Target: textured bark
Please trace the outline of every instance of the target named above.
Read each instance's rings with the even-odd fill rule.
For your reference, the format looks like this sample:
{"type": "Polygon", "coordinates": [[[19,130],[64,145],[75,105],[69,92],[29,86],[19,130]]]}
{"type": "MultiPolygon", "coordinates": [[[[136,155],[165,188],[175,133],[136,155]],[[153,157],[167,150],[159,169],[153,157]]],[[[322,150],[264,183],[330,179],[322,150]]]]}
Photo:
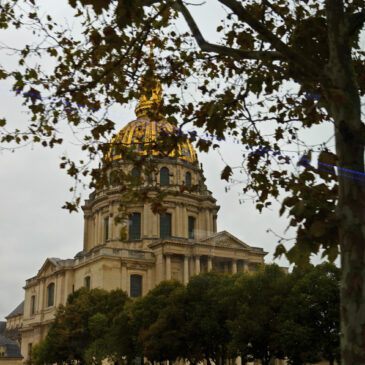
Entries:
{"type": "MultiPolygon", "coordinates": [[[[344,365],[365,364],[365,180],[364,175],[352,174],[353,178],[339,176],[339,199],[337,212],[339,220],[339,234],[341,250],[341,265],[342,269],[341,288],[341,347],[342,357],[344,365]]],[[[360,104],[360,98],[352,66],[349,33],[349,26],[346,22],[343,10],[343,3],[339,0],[326,0],[327,12],[330,58],[327,70],[327,75],[330,81],[326,91],[328,109],[334,120],[335,127],[336,152],[339,159],[338,163],[340,167],[364,173],[364,126],[361,121],[360,104]]]]}

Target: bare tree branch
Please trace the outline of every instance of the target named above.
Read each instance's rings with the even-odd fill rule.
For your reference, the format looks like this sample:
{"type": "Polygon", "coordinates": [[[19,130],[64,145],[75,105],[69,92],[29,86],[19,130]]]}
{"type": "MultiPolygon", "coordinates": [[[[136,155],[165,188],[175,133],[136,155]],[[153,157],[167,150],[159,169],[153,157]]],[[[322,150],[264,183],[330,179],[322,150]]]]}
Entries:
{"type": "Polygon", "coordinates": [[[274,60],[281,60],[285,58],[281,53],[273,51],[249,51],[241,50],[223,46],[210,43],[205,40],[199,28],[188,10],[181,0],[175,4],[176,10],[180,11],[184,17],[194,37],[198,44],[201,49],[206,52],[214,52],[220,55],[233,57],[239,59],[250,59],[261,60],[265,59],[274,60]]]}
{"type": "Polygon", "coordinates": [[[303,69],[303,71],[313,76],[313,72],[317,72],[317,77],[322,77],[319,73],[320,70],[316,71],[318,68],[303,55],[298,52],[293,51],[289,46],[284,43],[278,38],[266,27],[246,10],[238,1],[234,0],[217,0],[221,3],[226,6],[243,22],[247,24],[254,30],[263,37],[284,57],[303,69]]]}

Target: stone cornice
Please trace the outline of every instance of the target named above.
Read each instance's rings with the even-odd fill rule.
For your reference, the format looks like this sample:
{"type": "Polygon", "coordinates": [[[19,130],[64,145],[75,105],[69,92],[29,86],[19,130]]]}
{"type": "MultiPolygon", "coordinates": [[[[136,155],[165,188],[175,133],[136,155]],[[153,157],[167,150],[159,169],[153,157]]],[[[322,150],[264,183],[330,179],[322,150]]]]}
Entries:
{"type": "MultiPolygon", "coordinates": [[[[222,245],[216,244],[213,245],[208,243],[204,243],[197,241],[188,241],[172,239],[165,239],[163,240],[159,240],[155,242],[149,244],[148,247],[154,250],[158,248],[166,248],[169,246],[174,246],[187,247],[191,249],[200,248],[198,247],[204,248],[224,250],[231,252],[237,252],[246,253],[248,256],[248,258],[257,257],[263,257],[268,253],[264,251],[258,251],[249,247],[248,248],[242,247],[243,248],[235,247],[230,247],[222,245]]],[[[173,252],[165,252],[163,253],[173,254],[173,252]]]]}

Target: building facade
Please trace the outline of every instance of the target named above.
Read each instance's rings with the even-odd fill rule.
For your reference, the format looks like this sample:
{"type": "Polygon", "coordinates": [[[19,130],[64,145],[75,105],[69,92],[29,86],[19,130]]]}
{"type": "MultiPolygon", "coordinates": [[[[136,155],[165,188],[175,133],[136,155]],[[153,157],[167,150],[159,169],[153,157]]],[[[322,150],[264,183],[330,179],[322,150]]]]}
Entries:
{"type": "Polygon", "coordinates": [[[226,231],[217,232],[217,216],[219,209],[215,199],[207,188],[202,169],[198,162],[194,148],[187,138],[183,139],[166,155],[162,156],[156,147],[163,131],[167,136],[177,134],[175,127],[164,120],[155,122],[149,117],[151,109],[161,102],[161,91],[157,83],[150,99],[143,95],[136,110],[137,119],[126,125],[112,141],[112,145],[132,146],[138,155],[152,159],[156,165],[155,172],[143,179],[142,173],[123,158],[123,153],[112,148],[106,157],[112,166],[108,172],[110,184],[107,188],[98,189],[91,194],[83,206],[84,216],[84,236],[83,249],[71,259],[47,258],[35,277],[26,280],[25,288],[24,312],[21,325],[21,353],[26,361],[33,346],[44,338],[54,318],[57,306],[65,304],[69,294],[82,287],[99,288],[110,290],[119,288],[125,291],[132,297],[138,297],[145,294],[163,280],[175,279],[187,284],[191,276],[212,270],[223,273],[252,272],[264,261],[265,252],[260,248],[251,247],[226,231]],[[150,186],[149,195],[161,189],[174,194],[167,194],[164,200],[164,206],[168,209],[162,214],[153,214],[150,205],[136,202],[128,205],[129,219],[116,224],[114,219],[118,214],[122,197],[123,188],[112,179],[115,171],[127,174],[138,180],[133,189],[139,189],[138,183],[150,186]],[[126,236],[120,235],[121,228],[126,232],[126,236]]]}

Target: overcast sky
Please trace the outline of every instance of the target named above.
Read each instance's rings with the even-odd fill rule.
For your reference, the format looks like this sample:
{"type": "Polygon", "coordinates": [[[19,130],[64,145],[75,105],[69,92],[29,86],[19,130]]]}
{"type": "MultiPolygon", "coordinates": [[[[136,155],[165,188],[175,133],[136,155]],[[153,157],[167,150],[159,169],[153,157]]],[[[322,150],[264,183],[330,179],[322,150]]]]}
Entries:
{"type": "MultiPolygon", "coordinates": [[[[83,248],[83,218],[81,213],[71,214],[61,208],[65,201],[71,198],[68,189],[73,182],[63,170],[59,170],[60,156],[65,152],[77,157],[77,147],[69,143],[51,150],[36,146],[30,146],[13,152],[7,151],[0,152],[0,320],[9,313],[23,300],[24,294],[23,288],[26,279],[35,276],[47,257],[71,258],[83,248]]],[[[238,185],[225,193],[226,183],[220,180],[220,174],[225,165],[216,151],[212,151],[207,154],[199,154],[199,159],[203,164],[207,184],[221,207],[218,216],[218,231],[226,230],[248,244],[254,246],[260,247],[269,252],[266,261],[270,263],[277,241],[274,235],[265,231],[272,229],[282,234],[287,225],[287,220],[278,217],[278,206],[274,205],[272,209],[259,213],[249,201],[240,206],[238,193],[243,188],[238,185]]],[[[26,123],[27,119],[20,97],[16,97],[8,91],[10,84],[3,81],[0,85],[0,118],[6,117],[10,127],[26,123]]],[[[209,5],[192,9],[206,37],[212,41],[215,37],[215,31],[222,9],[209,5]]],[[[115,122],[118,130],[135,118],[132,105],[129,109],[115,108],[109,117],[115,122]]],[[[229,142],[221,142],[222,156],[233,165],[240,162],[242,147],[229,142]]],[[[60,19],[65,18],[72,24],[73,20],[66,1],[52,1],[52,9],[45,8],[60,19]]],[[[26,39],[31,35],[18,32],[0,30],[0,41],[10,45],[17,45],[26,39]]],[[[314,143],[319,142],[328,137],[328,128],[319,128],[308,135],[314,143]]],[[[16,67],[15,58],[9,56],[2,59],[2,65],[16,67]]],[[[289,265],[284,258],[275,262],[285,266],[289,265]]]]}

